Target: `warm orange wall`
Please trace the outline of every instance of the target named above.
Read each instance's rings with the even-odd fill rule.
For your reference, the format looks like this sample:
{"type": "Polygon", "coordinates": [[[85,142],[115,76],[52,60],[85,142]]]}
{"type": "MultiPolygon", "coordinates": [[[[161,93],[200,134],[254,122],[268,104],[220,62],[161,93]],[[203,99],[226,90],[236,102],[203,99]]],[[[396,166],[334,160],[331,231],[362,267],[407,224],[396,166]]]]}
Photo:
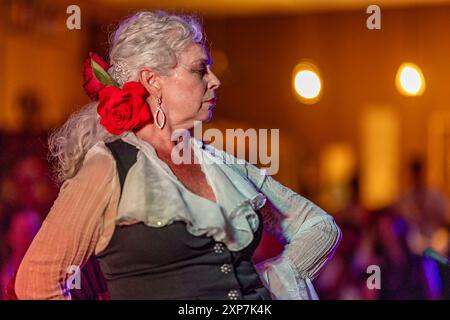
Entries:
{"type": "Polygon", "coordinates": [[[216,113],[242,117],[275,126],[285,126],[298,135],[298,138],[316,151],[325,143],[338,139],[344,139],[357,143],[358,117],[364,104],[389,104],[401,113],[405,124],[405,135],[411,137],[405,140],[405,150],[423,149],[425,142],[425,119],[433,109],[446,108],[450,95],[448,79],[450,68],[450,7],[442,8],[414,10],[382,11],[382,31],[370,31],[365,28],[365,12],[336,13],[274,18],[270,17],[238,19],[223,21],[207,21],[206,29],[214,47],[223,49],[229,58],[232,76],[221,88],[221,102],[216,113]],[[304,106],[299,104],[290,91],[290,77],[293,66],[302,58],[312,58],[321,70],[324,82],[324,92],[322,100],[315,106],[304,106]],[[423,68],[427,82],[427,90],[424,96],[419,98],[404,98],[396,92],[393,81],[398,65],[405,60],[415,61],[423,68]],[[221,110],[220,105],[226,106],[221,110]]]}
{"type": "Polygon", "coordinates": [[[86,36],[81,30],[68,30],[65,25],[67,16],[64,5],[54,8],[57,13],[51,20],[52,26],[47,28],[45,20],[40,16],[44,12],[36,10],[37,19],[27,26],[8,22],[9,13],[4,6],[3,18],[1,27],[4,32],[0,32],[2,76],[0,79],[2,88],[0,122],[0,128],[3,130],[16,132],[21,130],[22,117],[26,116],[21,113],[18,103],[20,93],[26,90],[31,90],[39,95],[40,108],[39,121],[44,129],[49,129],[60,124],[69,112],[88,101],[83,95],[81,86],[82,82],[81,69],[83,47],[86,36]]]}

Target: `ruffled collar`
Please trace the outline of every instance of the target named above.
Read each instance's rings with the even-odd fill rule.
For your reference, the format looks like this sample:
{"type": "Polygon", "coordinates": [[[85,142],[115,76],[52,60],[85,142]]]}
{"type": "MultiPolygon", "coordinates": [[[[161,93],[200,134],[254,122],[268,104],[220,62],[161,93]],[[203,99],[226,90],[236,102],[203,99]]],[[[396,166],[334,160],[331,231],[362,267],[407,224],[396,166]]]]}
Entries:
{"type": "Polygon", "coordinates": [[[209,145],[205,149],[203,141],[190,137],[189,142],[197,158],[201,160],[200,166],[215,194],[216,203],[193,193],[184,186],[173,173],[167,164],[158,158],[153,146],[138,137],[133,132],[129,132],[123,136],[122,140],[138,148],[137,161],[128,172],[123,188],[116,221],[117,224],[125,224],[131,221],[140,221],[150,227],[163,227],[175,221],[184,221],[187,226],[187,231],[196,236],[204,235],[212,237],[216,242],[222,242],[232,251],[240,251],[251,243],[253,239],[253,234],[258,228],[260,222],[255,211],[264,206],[266,198],[253,184],[219,156],[217,150],[209,145]]]}

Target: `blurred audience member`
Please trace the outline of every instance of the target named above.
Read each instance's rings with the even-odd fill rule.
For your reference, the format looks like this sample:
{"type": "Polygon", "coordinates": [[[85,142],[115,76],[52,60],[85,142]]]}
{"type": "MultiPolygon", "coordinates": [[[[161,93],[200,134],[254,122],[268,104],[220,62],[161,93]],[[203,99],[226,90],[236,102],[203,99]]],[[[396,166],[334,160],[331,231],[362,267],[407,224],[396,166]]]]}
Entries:
{"type": "Polygon", "coordinates": [[[14,274],[19,266],[27,250],[38,230],[42,222],[40,215],[36,212],[30,209],[18,212],[13,215],[8,231],[4,240],[8,251],[4,261],[3,259],[0,271],[0,286],[1,290],[0,297],[4,294],[6,285],[14,274]]]}
{"type": "Polygon", "coordinates": [[[37,136],[28,135],[1,135],[0,163],[5,164],[4,170],[0,175],[0,300],[4,294],[4,288],[20,263],[40,224],[50,209],[53,202],[57,195],[58,187],[51,181],[49,169],[45,160],[45,145],[40,143],[41,139],[37,136]]]}
{"type": "Polygon", "coordinates": [[[432,245],[432,239],[434,235],[448,225],[450,219],[449,215],[450,211],[449,201],[445,195],[437,191],[430,188],[426,185],[426,175],[424,163],[420,158],[415,158],[410,165],[411,188],[399,199],[396,205],[398,211],[409,223],[411,228],[407,243],[412,251],[417,254],[421,254],[423,250],[432,245]]]}
{"type": "Polygon", "coordinates": [[[449,275],[447,267],[437,264],[434,260],[422,256],[424,249],[429,245],[444,256],[448,256],[450,240],[447,223],[449,206],[445,196],[425,186],[423,162],[416,160],[411,167],[413,185],[398,202],[379,211],[371,212],[364,207],[360,198],[358,176],[352,179],[350,185],[351,194],[348,205],[334,215],[342,230],[343,238],[334,258],[314,282],[321,299],[351,300],[358,299],[370,300],[375,299],[440,299],[448,297],[449,275]],[[379,266],[380,274],[380,289],[370,287],[366,282],[373,273],[369,273],[368,266],[379,266]]]}
{"type": "Polygon", "coordinates": [[[405,299],[426,299],[430,298],[425,271],[423,267],[423,258],[413,253],[407,244],[408,226],[407,221],[400,216],[393,207],[389,207],[374,213],[373,225],[375,232],[375,237],[374,241],[375,255],[379,258],[381,273],[381,288],[379,292],[379,297],[384,300],[405,299]]]}
{"type": "Polygon", "coordinates": [[[355,175],[350,181],[349,186],[349,200],[347,205],[343,209],[338,211],[335,216],[336,221],[340,224],[345,224],[357,226],[362,227],[366,225],[369,217],[369,212],[364,206],[361,200],[360,193],[360,185],[359,176],[355,175]]]}
{"type": "Polygon", "coordinates": [[[50,209],[53,201],[57,195],[57,191],[53,183],[50,178],[50,173],[47,165],[45,161],[35,156],[27,156],[16,164],[13,169],[13,176],[18,186],[21,197],[20,198],[20,207],[29,208],[36,210],[43,219],[50,209]]]}

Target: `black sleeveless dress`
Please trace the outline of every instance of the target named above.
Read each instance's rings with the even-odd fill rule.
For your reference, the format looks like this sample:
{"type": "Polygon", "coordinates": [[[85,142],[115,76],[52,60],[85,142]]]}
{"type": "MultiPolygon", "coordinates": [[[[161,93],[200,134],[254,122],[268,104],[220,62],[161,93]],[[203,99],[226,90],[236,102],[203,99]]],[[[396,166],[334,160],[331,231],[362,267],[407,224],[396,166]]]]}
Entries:
{"type": "MultiPolygon", "coordinates": [[[[262,236],[263,223],[261,213],[257,212],[260,221],[258,230],[254,234],[254,241],[241,251],[235,252],[229,251],[226,245],[206,236],[193,236],[186,229],[186,224],[180,220],[160,228],[146,226],[142,223],[126,226],[116,226],[112,238],[107,246],[97,257],[103,274],[106,280],[109,293],[111,299],[200,299],[263,300],[270,299],[270,293],[263,285],[253,265],[252,256],[260,241],[262,236]]],[[[137,149],[133,146],[121,140],[106,144],[110,149],[116,160],[121,186],[123,186],[127,172],[136,161],[137,149]]]]}

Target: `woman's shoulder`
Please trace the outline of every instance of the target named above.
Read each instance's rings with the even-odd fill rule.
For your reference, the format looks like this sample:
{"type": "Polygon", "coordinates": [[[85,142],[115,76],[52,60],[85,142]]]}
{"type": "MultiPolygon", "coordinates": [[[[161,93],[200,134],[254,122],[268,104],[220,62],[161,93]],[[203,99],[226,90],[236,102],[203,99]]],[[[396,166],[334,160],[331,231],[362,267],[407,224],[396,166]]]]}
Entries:
{"type": "Polygon", "coordinates": [[[92,146],[87,152],[85,156],[82,165],[74,178],[78,177],[80,179],[87,179],[91,181],[99,178],[103,178],[114,175],[116,165],[114,157],[109,149],[106,145],[104,141],[99,141],[92,146]]]}
{"type": "Polygon", "coordinates": [[[90,162],[96,162],[105,161],[109,162],[114,161],[114,157],[111,152],[111,151],[107,146],[105,142],[101,140],[94,144],[87,152],[83,161],[83,165],[90,162]]]}

